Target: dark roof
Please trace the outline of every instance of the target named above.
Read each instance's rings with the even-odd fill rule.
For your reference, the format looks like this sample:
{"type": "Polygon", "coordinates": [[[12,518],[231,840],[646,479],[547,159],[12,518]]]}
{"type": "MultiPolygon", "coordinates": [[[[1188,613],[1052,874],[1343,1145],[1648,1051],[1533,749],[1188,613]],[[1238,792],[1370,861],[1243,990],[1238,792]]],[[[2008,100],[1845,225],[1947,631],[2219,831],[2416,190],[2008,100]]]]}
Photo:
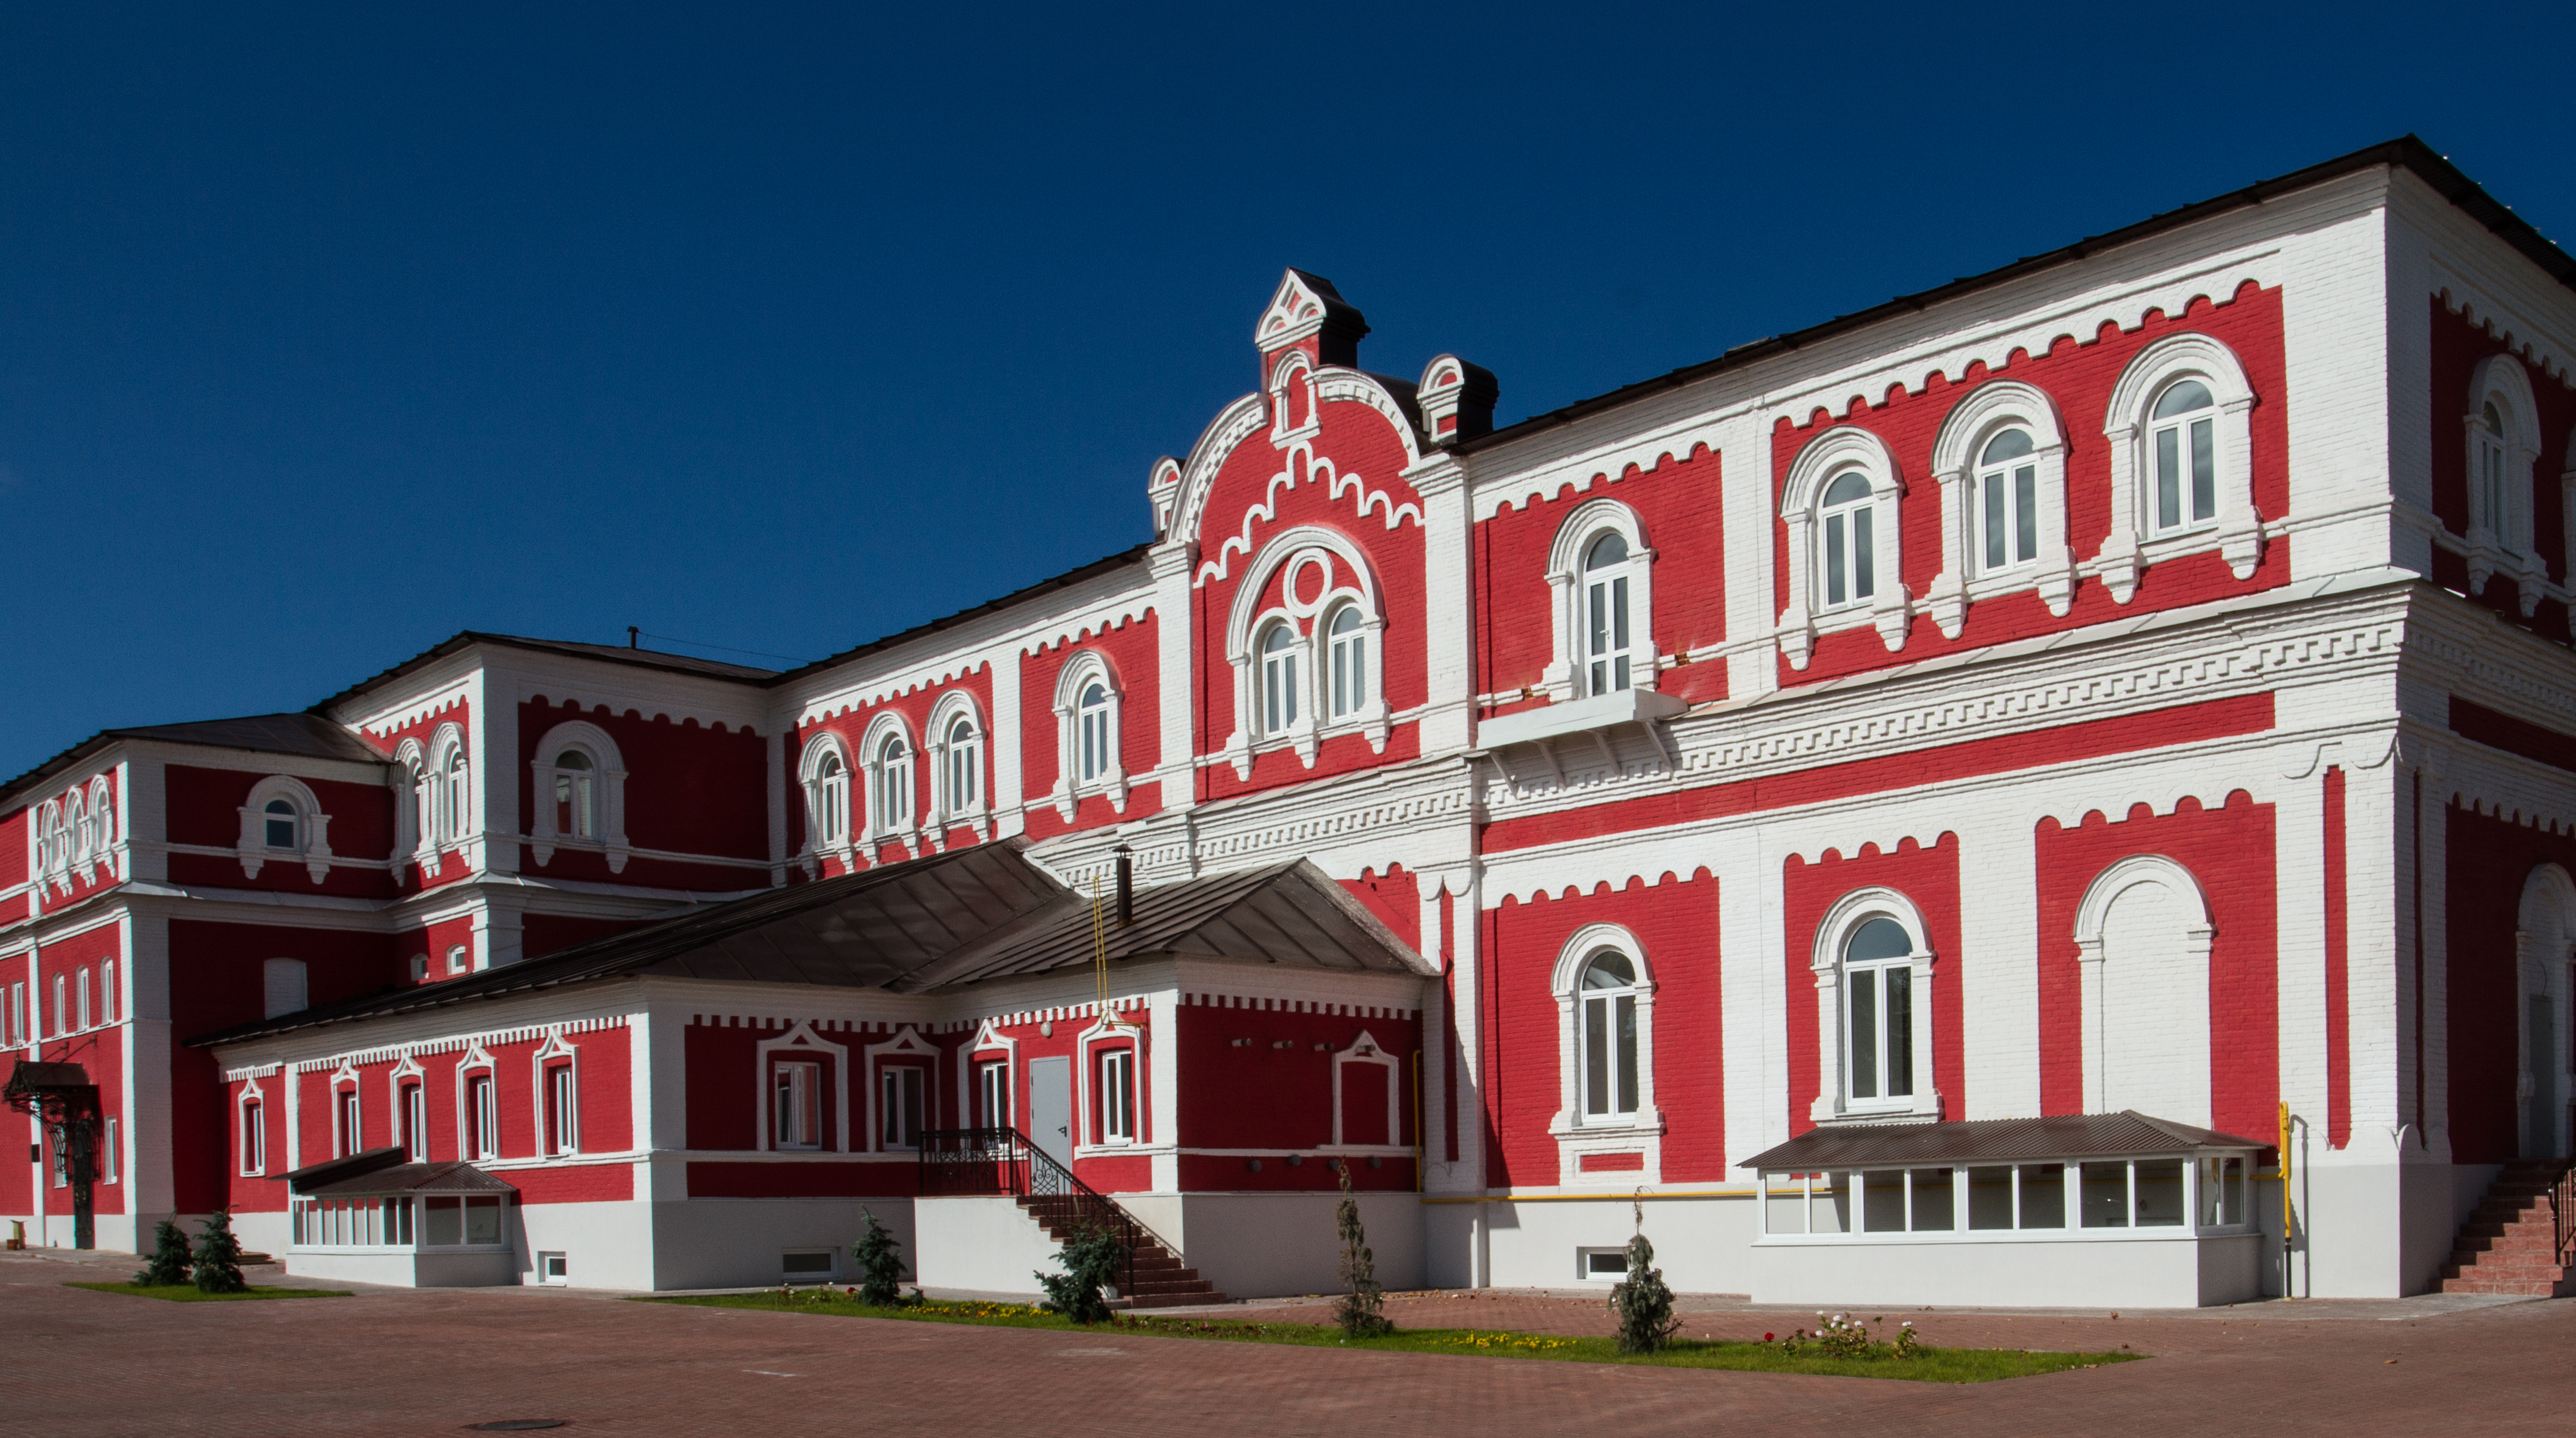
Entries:
{"type": "Polygon", "coordinates": [[[1779,1172],[1816,1172],[1830,1169],[2039,1161],[2243,1151],[2268,1147],[2261,1142],[2128,1111],[2106,1114],[2063,1115],[2020,1119],[1924,1123],[1872,1123],[1823,1125],[1740,1163],[1742,1167],[1779,1172]]]}
{"type": "Polygon", "coordinates": [[[382,991],[192,1038],[190,1044],[206,1046],[337,1022],[466,1004],[570,984],[639,974],[878,988],[1069,892],[1024,857],[1025,838],[1015,838],[751,895],[517,963],[450,980],[382,991]]]}
{"type": "Polygon", "coordinates": [[[974,606],[862,644],[778,675],[769,682],[774,685],[906,643],[1113,571],[1143,563],[1154,541],[1148,541],[974,606]]]}
{"type": "MultiPolygon", "coordinates": [[[[1107,925],[1101,939],[1112,962],[1152,954],[1182,954],[1343,970],[1427,974],[1433,971],[1378,919],[1309,861],[1300,861],[1141,889],[1135,893],[1132,926],[1107,925]]],[[[1091,901],[1069,893],[1064,899],[894,984],[899,991],[916,992],[1093,963],[1096,944],[1091,901]]]]}
{"type": "Polygon", "coordinates": [[[514,1186],[462,1161],[402,1162],[404,1150],[398,1147],[382,1147],[296,1169],[282,1176],[294,1194],[311,1197],[419,1194],[508,1194],[517,1192],[514,1186]]]}
{"type": "Polygon", "coordinates": [[[1714,358],[1543,413],[1457,444],[1460,453],[1479,452],[1731,370],[1785,354],[1888,319],[1895,318],[2035,272],[2059,266],[2233,210],[2256,205],[2357,172],[2382,166],[2407,169],[2565,286],[2576,290],[2576,261],[2413,134],[2151,217],[2144,221],[2054,250],[1784,335],[1750,341],[1714,358]]]}
{"type": "MultiPolygon", "coordinates": [[[[873,988],[912,993],[1093,963],[1092,901],[1062,886],[1026,856],[1027,839],[1015,838],[749,896],[531,960],[451,980],[384,991],[187,1039],[202,1048],[316,1026],[499,999],[564,985],[634,975],[873,988]]],[[[1310,861],[1139,889],[1134,926],[1108,929],[1111,959],[1182,954],[1363,972],[1431,974],[1432,968],[1310,861]]]]}
{"type": "Polygon", "coordinates": [[[385,756],[342,727],[314,712],[297,712],[184,723],[103,730],[0,785],[1,803],[14,804],[28,790],[121,740],[137,739],[383,765],[389,762],[385,756]]]}

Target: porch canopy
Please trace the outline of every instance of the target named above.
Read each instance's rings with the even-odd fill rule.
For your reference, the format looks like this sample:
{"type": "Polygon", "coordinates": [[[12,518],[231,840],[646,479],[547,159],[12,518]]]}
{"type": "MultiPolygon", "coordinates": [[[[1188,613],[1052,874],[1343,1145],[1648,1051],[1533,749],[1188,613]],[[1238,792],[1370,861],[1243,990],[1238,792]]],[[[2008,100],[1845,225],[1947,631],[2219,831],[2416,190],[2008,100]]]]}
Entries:
{"type": "Polygon", "coordinates": [[[2061,1236],[2071,1229],[2187,1228],[2202,1232],[2240,1230],[2252,1221],[2247,1185],[2255,1162],[2267,1144],[2133,1111],[1961,1122],[1825,1124],[1744,1162],[1760,1174],[1764,1237],[1837,1238],[1977,1232],[1987,1239],[2023,1234],[2061,1236]]]}
{"type": "Polygon", "coordinates": [[[403,1149],[384,1146],[301,1168],[284,1175],[291,1191],[291,1241],[299,1247],[360,1248],[456,1248],[494,1245],[503,1242],[501,1211],[517,1193],[516,1187],[464,1161],[406,1162],[403,1149]]]}

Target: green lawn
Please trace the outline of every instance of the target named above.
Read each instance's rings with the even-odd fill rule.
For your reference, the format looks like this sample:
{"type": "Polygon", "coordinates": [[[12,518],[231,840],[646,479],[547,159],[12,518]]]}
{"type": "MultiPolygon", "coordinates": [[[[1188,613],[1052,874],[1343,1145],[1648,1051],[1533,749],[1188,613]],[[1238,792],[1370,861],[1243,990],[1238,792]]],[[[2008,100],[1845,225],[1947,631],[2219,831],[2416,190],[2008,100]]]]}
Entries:
{"type": "Polygon", "coordinates": [[[1798,1351],[1754,1341],[1679,1340],[1653,1355],[1622,1354],[1612,1339],[1456,1329],[1407,1330],[1381,1339],[1345,1340],[1333,1326],[1117,1315],[1110,1323],[1085,1330],[1061,1317],[1023,1305],[982,1303],[931,1303],[899,1308],[870,1308],[835,1290],[816,1288],[788,1294],[778,1292],[640,1299],[649,1302],[896,1320],[1386,1351],[1482,1355],[1494,1357],[1885,1378],[1962,1383],[2094,1367],[2142,1356],[2130,1353],[2080,1353],[1920,1347],[1912,1357],[1896,1358],[1892,1344],[1877,1344],[1869,1358],[1826,1356],[1807,1343],[1798,1351]]]}
{"type": "Polygon", "coordinates": [[[177,1302],[264,1300],[352,1296],[348,1291],[292,1288],[258,1287],[235,1293],[204,1293],[192,1285],[138,1285],[130,1283],[106,1283],[72,1282],[63,1286],[101,1292],[124,1294],[177,1302]]]}

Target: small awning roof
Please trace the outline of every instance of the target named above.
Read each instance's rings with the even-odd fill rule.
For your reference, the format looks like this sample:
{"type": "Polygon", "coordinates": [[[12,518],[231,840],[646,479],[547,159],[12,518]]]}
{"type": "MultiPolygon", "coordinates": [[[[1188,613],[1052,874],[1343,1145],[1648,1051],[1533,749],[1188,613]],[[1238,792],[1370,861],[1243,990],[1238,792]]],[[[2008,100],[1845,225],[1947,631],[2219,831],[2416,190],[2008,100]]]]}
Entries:
{"type": "Polygon", "coordinates": [[[500,1195],[517,1193],[515,1187],[465,1162],[402,1162],[403,1150],[397,1147],[382,1147],[300,1168],[284,1175],[293,1193],[303,1197],[360,1197],[426,1195],[500,1195]]]}
{"type": "Polygon", "coordinates": [[[1834,1169],[2094,1159],[2249,1152],[2269,1147],[2266,1143],[2128,1111],[2113,1113],[1979,1121],[1823,1125],[1745,1161],[1741,1166],[1771,1172],[1814,1172],[1834,1169]]]}

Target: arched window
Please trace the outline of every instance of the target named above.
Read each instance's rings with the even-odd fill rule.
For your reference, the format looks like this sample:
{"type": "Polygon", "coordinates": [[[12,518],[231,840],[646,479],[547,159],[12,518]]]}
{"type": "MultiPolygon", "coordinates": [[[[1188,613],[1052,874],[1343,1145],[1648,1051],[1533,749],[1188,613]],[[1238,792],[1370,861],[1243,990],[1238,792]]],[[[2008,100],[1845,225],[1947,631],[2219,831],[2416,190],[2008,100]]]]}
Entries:
{"type": "Polygon", "coordinates": [[[1115,752],[1110,712],[1110,696],[1106,684],[1094,681],[1082,686],[1076,707],[1079,736],[1079,777],[1084,782],[1096,782],[1110,771],[1115,752]]]}
{"type": "Polygon", "coordinates": [[[68,869],[68,846],[60,801],[48,801],[39,808],[36,823],[39,871],[48,874],[63,872],[68,869]]]}
{"type": "Polygon", "coordinates": [[[268,849],[292,853],[299,850],[299,815],[293,801],[281,797],[269,800],[263,807],[263,841],[268,849]]]}
{"type": "Polygon", "coordinates": [[[895,733],[886,736],[879,744],[872,779],[872,830],[877,833],[908,832],[914,820],[912,752],[901,733],[895,733]]]}
{"type": "Polygon", "coordinates": [[[2496,400],[2487,400],[2472,427],[2472,477],[2479,519],[2490,532],[2501,532],[2500,518],[2507,513],[2507,422],[2496,400]]]}
{"type": "Polygon", "coordinates": [[[589,755],[578,749],[567,749],[556,755],[553,766],[555,773],[553,800],[556,832],[564,837],[586,839],[597,838],[601,828],[598,822],[595,766],[589,755]]]}
{"type": "Polygon", "coordinates": [[[1980,457],[1977,478],[1978,551],[1983,572],[1997,572],[2035,559],[2039,553],[2039,469],[2033,439],[2028,431],[2017,427],[2003,430],[1987,443],[1980,457]]]}
{"type": "Polygon", "coordinates": [[[2153,404],[2149,432],[2153,495],[2153,523],[2156,533],[2175,532],[2215,520],[2217,512],[2217,413],[2210,389],[2198,380],[2185,378],[2167,387],[2153,404]]]}
{"type": "Polygon", "coordinates": [[[1623,536],[1615,532],[1603,534],[1588,546],[1584,566],[1584,693],[1594,695],[1629,690],[1632,680],[1630,582],[1625,570],[1630,551],[1623,536]]]}
{"type": "Polygon", "coordinates": [[[1818,572],[1821,577],[1822,607],[1831,608],[1868,600],[1876,589],[1874,518],[1869,479],[1857,470],[1837,474],[1825,487],[1819,505],[1818,572]]]}
{"type": "Polygon", "coordinates": [[[838,750],[828,750],[819,757],[810,805],[812,826],[819,847],[837,847],[844,843],[848,830],[849,795],[848,775],[838,750]]]}
{"type": "Polygon", "coordinates": [[[1637,1012],[1637,976],[1631,960],[1615,950],[1603,949],[1589,959],[1582,974],[1580,1000],[1580,1048],[1582,1068],[1582,1112],[1586,1119],[1629,1118],[1638,1111],[1640,1069],[1637,1012]]]}
{"type": "Polygon", "coordinates": [[[1878,915],[1855,927],[1844,945],[1845,1041],[1847,1094],[1857,1106],[1911,1098],[1913,1091],[1913,1054],[1912,937],[1892,918],[1878,915]]]}
{"type": "Polygon", "coordinates": [[[946,815],[955,816],[972,812],[979,802],[981,761],[979,736],[971,719],[961,714],[950,721],[945,736],[943,811],[946,815]]]}
{"type": "Polygon", "coordinates": [[[116,826],[113,794],[106,777],[102,776],[92,782],[90,790],[90,818],[92,829],[92,849],[94,853],[104,857],[114,843],[116,826]]]}
{"type": "Polygon", "coordinates": [[[65,842],[69,851],[69,866],[87,866],[91,860],[90,840],[91,836],[84,799],[80,791],[74,791],[68,798],[63,812],[65,842]]]}
{"type": "Polygon", "coordinates": [[[1330,717],[1336,721],[1356,717],[1367,702],[1369,684],[1366,661],[1368,640],[1364,618],[1357,604],[1345,604],[1335,610],[1327,626],[1330,717]]]}
{"type": "Polygon", "coordinates": [[[462,736],[451,729],[437,749],[431,775],[432,821],[435,841],[442,846],[461,843],[466,837],[471,822],[468,781],[468,760],[462,736]]]}
{"type": "Polygon", "coordinates": [[[1258,646],[1261,680],[1262,732],[1273,735],[1284,733],[1298,721],[1298,645],[1293,625],[1282,621],[1267,627],[1258,646]]]}

